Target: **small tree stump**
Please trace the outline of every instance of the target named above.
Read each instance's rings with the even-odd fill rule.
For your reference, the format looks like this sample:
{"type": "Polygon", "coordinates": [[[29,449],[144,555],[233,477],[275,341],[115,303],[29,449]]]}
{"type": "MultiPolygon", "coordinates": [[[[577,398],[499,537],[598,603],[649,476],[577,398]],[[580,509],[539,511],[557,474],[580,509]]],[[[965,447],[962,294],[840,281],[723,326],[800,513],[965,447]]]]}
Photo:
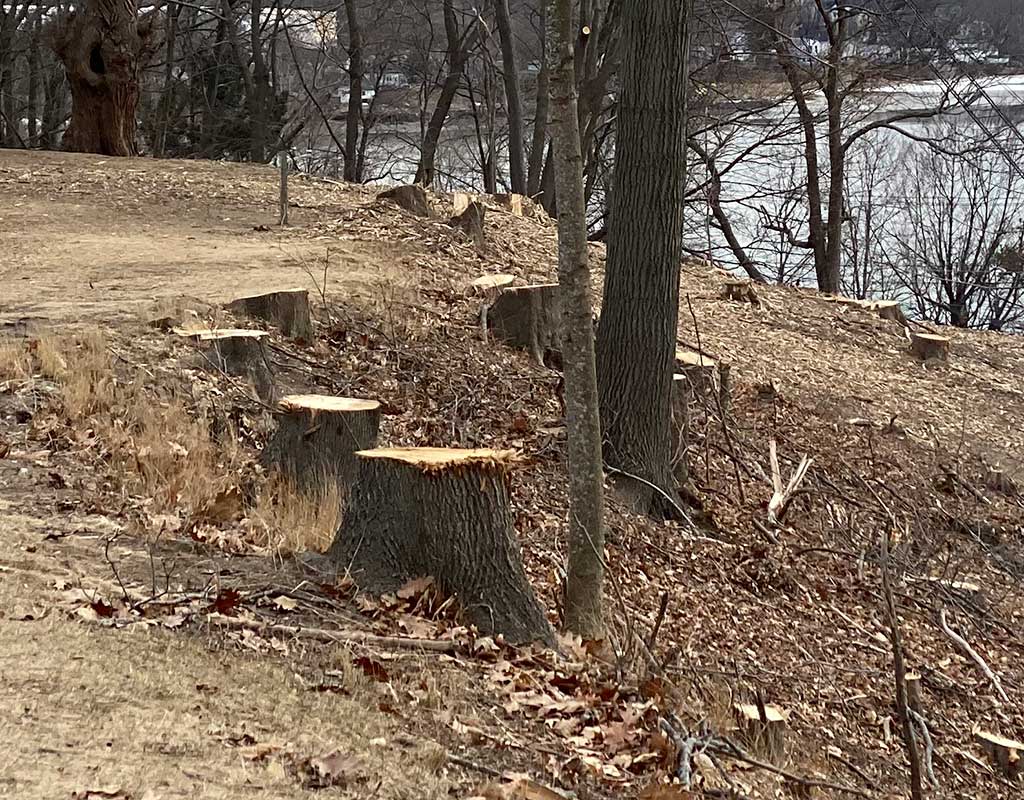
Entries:
{"type": "Polygon", "coordinates": [[[716,361],[703,354],[687,350],[677,350],[675,372],[689,381],[693,398],[713,405],[715,401],[712,393],[718,391],[718,366],[716,361]]]}
{"type": "Polygon", "coordinates": [[[378,200],[388,200],[393,202],[401,208],[417,216],[426,217],[431,217],[432,213],[427,194],[423,186],[415,184],[392,187],[377,194],[378,200]]]}
{"type": "Polygon", "coordinates": [[[993,765],[1009,780],[1016,780],[1022,773],[1022,756],[1024,756],[1024,744],[980,729],[976,727],[973,732],[975,740],[982,748],[993,765]]]}
{"type": "Polygon", "coordinates": [[[269,335],[263,331],[239,329],[214,329],[193,334],[204,354],[207,364],[232,376],[243,377],[250,381],[260,399],[265,402],[271,402],[274,392],[273,378],[266,355],[263,340],[269,335]]]}
{"type": "Polygon", "coordinates": [[[693,396],[690,380],[685,374],[674,374],[671,404],[671,425],[673,437],[672,463],[673,475],[678,485],[685,485],[689,479],[688,464],[686,454],[689,437],[690,405],[693,396]]]}
{"type": "Polygon", "coordinates": [[[725,299],[741,302],[747,302],[754,306],[759,306],[761,302],[751,282],[747,280],[740,281],[728,281],[724,286],[723,295],[725,299]]]}
{"type": "Polygon", "coordinates": [[[310,314],[308,292],[303,289],[292,289],[240,298],[226,304],[225,308],[236,315],[263,320],[271,324],[286,337],[307,342],[313,342],[313,327],[310,314]]]}
{"type": "Polygon", "coordinates": [[[278,427],[268,443],[264,457],[265,463],[275,468],[304,492],[322,491],[335,482],[344,493],[355,481],[359,470],[356,452],[376,447],[381,407],[378,401],[317,395],[287,395],[278,402],[278,427]]]}
{"type": "Polygon", "coordinates": [[[481,203],[474,201],[460,214],[451,218],[450,225],[462,231],[476,246],[479,251],[483,251],[486,246],[486,242],[484,230],[485,208],[481,203]]]}
{"type": "Polygon", "coordinates": [[[462,214],[468,208],[471,203],[475,201],[475,195],[463,192],[453,192],[453,216],[456,217],[462,214]]]}
{"type": "Polygon", "coordinates": [[[785,732],[788,717],[785,712],[776,706],[764,705],[764,719],[757,704],[736,704],[734,708],[740,737],[752,751],[763,754],[767,760],[776,765],[781,765],[785,759],[785,732]]]}
{"type": "Polygon", "coordinates": [[[948,361],[951,340],[947,337],[931,334],[925,334],[910,332],[911,352],[918,358],[925,361],[934,360],[948,361]]]}
{"type": "Polygon", "coordinates": [[[561,306],[559,285],[555,283],[508,288],[501,292],[489,310],[487,324],[497,338],[513,346],[528,350],[541,365],[547,352],[560,350],[560,334],[561,306]]]}
{"type": "Polygon", "coordinates": [[[515,280],[515,276],[510,274],[494,274],[480,277],[471,282],[466,294],[483,298],[480,310],[480,318],[481,336],[483,340],[487,341],[488,321],[488,313],[491,306],[504,289],[510,286],[515,280]]]}
{"type": "Polygon", "coordinates": [[[432,576],[443,592],[456,595],[469,619],[485,634],[501,634],[511,643],[520,644],[535,641],[553,644],[553,633],[527,579],[513,527],[508,471],[517,456],[511,451],[412,448],[358,451],[359,473],[344,518],[328,556],[339,569],[347,570],[361,587],[374,591],[392,591],[411,578],[432,576]]]}
{"type": "Polygon", "coordinates": [[[878,300],[871,303],[870,308],[877,313],[879,317],[885,320],[894,321],[905,327],[908,323],[899,302],[894,300],[878,300]]]}

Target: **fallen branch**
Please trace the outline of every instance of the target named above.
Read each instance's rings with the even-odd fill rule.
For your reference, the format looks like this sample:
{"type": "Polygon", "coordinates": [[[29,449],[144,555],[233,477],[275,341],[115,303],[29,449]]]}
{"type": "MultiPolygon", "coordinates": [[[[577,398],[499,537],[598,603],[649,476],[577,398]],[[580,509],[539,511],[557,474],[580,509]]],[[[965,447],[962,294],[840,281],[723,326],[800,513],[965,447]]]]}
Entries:
{"type": "Polygon", "coordinates": [[[983,659],[964,638],[951,629],[947,621],[945,610],[941,610],[939,620],[942,631],[955,643],[966,652],[993,685],[1003,702],[1009,704],[1010,700],[1003,689],[1000,680],[983,659]]]}
{"type": "Polygon", "coordinates": [[[783,487],[777,452],[777,446],[774,437],[770,442],[770,465],[772,474],[773,494],[768,505],[768,519],[771,524],[776,525],[780,522],[793,495],[805,478],[813,459],[804,456],[788,481],[787,485],[783,487]]]}
{"type": "Polygon", "coordinates": [[[252,630],[257,632],[291,636],[319,641],[369,645],[390,649],[415,650],[443,653],[454,653],[460,648],[457,642],[417,638],[379,636],[362,631],[336,630],[266,623],[259,621],[229,617],[218,614],[208,614],[205,619],[209,624],[229,628],[236,628],[252,630]]]}

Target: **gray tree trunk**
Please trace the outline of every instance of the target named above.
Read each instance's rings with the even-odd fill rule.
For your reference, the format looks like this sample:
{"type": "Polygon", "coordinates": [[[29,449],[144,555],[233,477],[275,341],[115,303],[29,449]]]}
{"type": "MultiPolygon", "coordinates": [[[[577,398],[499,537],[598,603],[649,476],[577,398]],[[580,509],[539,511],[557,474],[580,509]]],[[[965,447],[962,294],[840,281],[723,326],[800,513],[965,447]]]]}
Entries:
{"type": "Polygon", "coordinates": [[[568,446],[569,514],[569,549],[564,609],[566,628],[586,639],[598,639],[604,636],[603,601],[603,467],[601,457],[601,436],[595,362],[591,299],[586,232],[586,212],[583,191],[583,173],[573,49],[577,34],[573,0],[550,0],[548,25],[553,67],[551,104],[559,237],[559,277],[562,305],[562,342],[568,446]]]}
{"type": "Polygon", "coordinates": [[[514,39],[509,9],[508,0],[494,0],[495,12],[502,54],[502,63],[509,133],[509,166],[511,190],[516,193],[525,195],[527,191],[522,104],[514,39]]]}
{"type": "Polygon", "coordinates": [[[346,130],[344,172],[344,180],[352,182],[361,182],[361,166],[359,156],[359,138],[362,116],[363,79],[364,75],[362,35],[357,12],[356,0],[345,0],[345,7],[349,37],[348,52],[349,64],[348,68],[350,95],[346,119],[346,130]]]}
{"type": "MultiPolygon", "coordinates": [[[[673,366],[677,340],[683,201],[685,178],[687,57],[690,0],[632,0],[624,9],[624,57],[620,72],[615,160],[603,305],[598,332],[597,360],[606,462],[668,491],[673,491],[671,414],[673,366]]],[[[652,512],[669,513],[671,509],[662,496],[643,483],[633,481],[628,487],[641,505],[652,512]]]]}
{"type": "Polygon", "coordinates": [[[536,96],[531,148],[529,156],[526,194],[536,200],[541,191],[547,135],[549,97],[549,64],[547,56],[547,3],[540,3],[541,26],[542,64],[536,79],[536,96]]]}

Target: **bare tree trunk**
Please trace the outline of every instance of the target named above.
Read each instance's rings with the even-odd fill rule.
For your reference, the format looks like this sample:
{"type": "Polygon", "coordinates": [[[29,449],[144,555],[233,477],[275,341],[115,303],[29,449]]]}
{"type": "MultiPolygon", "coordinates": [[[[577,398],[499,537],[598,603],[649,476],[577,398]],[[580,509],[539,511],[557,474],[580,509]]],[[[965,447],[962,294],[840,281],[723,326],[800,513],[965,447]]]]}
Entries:
{"type": "Polygon", "coordinates": [[[435,177],[435,166],[437,147],[450,109],[462,79],[462,74],[471,49],[478,35],[478,27],[476,19],[465,33],[459,31],[458,24],[451,0],[444,0],[444,17],[447,40],[447,52],[448,70],[438,99],[425,131],[415,182],[428,186],[433,184],[435,177]]]}
{"type": "MultiPolygon", "coordinates": [[[[638,476],[668,492],[673,491],[671,413],[673,364],[677,337],[686,137],[686,102],[689,0],[633,0],[624,11],[624,59],[621,67],[614,174],[603,305],[598,334],[598,371],[606,462],[638,476]]],[[[630,487],[640,504],[653,512],[670,513],[661,495],[635,480],[630,487]]]]}
{"type": "Polygon", "coordinates": [[[514,40],[509,9],[508,0],[494,0],[495,12],[502,54],[502,63],[506,102],[506,108],[509,130],[509,159],[510,183],[512,192],[526,195],[527,187],[524,145],[522,104],[514,40]]]}
{"type": "Polygon", "coordinates": [[[346,130],[344,170],[344,180],[351,182],[361,182],[359,137],[362,118],[362,104],[364,71],[362,35],[357,12],[356,0],[345,0],[345,8],[349,38],[348,50],[349,102],[346,119],[346,130]]]}
{"type": "MultiPolygon", "coordinates": [[[[262,163],[266,161],[268,138],[268,121],[270,101],[270,92],[269,75],[261,44],[262,4],[259,0],[251,0],[250,17],[250,42],[252,62],[252,79],[249,85],[251,92],[248,98],[251,134],[250,157],[253,162],[262,163]]],[[[240,64],[240,68],[247,71],[247,64],[240,64]]]]}
{"type": "Polygon", "coordinates": [[[65,68],[72,95],[72,116],[63,139],[64,150],[96,153],[113,156],[136,156],[136,112],[139,96],[140,65],[139,60],[142,43],[139,36],[137,7],[134,1],[89,0],[83,6],[62,18],[55,33],[54,47],[65,68]]]}
{"type": "Polygon", "coordinates": [[[604,540],[603,531],[603,468],[601,458],[601,434],[596,376],[586,232],[586,213],[583,192],[583,170],[576,91],[574,42],[577,34],[572,0],[550,0],[549,20],[554,69],[551,101],[556,190],[559,210],[559,278],[562,300],[562,339],[568,443],[569,515],[569,551],[564,607],[566,628],[588,640],[604,637],[602,592],[604,540]]]}
{"type": "Polygon", "coordinates": [[[549,62],[547,56],[547,3],[542,1],[540,10],[541,28],[542,64],[536,79],[535,115],[533,125],[532,142],[529,156],[526,194],[532,198],[536,199],[541,190],[542,175],[544,167],[547,136],[549,93],[549,62]]]}
{"type": "Polygon", "coordinates": [[[40,45],[42,18],[42,7],[36,10],[33,21],[27,60],[28,72],[28,96],[27,100],[28,136],[27,144],[31,147],[37,147],[39,142],[39,107],[38,102],[40,87],[40,78],[41,62],[39,49],[40,45]]]}
{"type": "Polygon", "coordinates": [[[177,25],[182,7],[180,3],[169,2],[166,11],[165,60],[163,82],[163,93],[159,105],[162,112],[158,125],[156,140],[153,144],[154,154],[158,157],[163,157],[166,152],[168,131],[173,110],[175,105],[173,97],[173,71],[177,33],[177,25]]]}

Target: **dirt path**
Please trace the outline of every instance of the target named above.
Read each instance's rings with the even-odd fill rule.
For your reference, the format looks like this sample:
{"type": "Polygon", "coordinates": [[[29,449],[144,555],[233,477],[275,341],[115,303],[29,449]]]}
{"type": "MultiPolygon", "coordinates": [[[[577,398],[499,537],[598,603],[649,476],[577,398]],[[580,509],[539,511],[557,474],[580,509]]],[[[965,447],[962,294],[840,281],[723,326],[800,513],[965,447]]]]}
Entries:
{"type": "Polygon", "coordinates": [[[322,282],[325,258],[329,258],[327,291],[340,293],[367,292],[383,281],[401,281],[400,261],[406,251],[390,242],[318,238],[308,226],[372,199],[372,193],[295,180],[291,229],[277,228],[274,172],[264,167],[197,162],[116,161],[83,155],[0,150],[0,319],[33,318],[53,322],[136,319],[159,302],[185,295],[215,304],[247,293],[300,286],[316,292],[322,282]]]}

